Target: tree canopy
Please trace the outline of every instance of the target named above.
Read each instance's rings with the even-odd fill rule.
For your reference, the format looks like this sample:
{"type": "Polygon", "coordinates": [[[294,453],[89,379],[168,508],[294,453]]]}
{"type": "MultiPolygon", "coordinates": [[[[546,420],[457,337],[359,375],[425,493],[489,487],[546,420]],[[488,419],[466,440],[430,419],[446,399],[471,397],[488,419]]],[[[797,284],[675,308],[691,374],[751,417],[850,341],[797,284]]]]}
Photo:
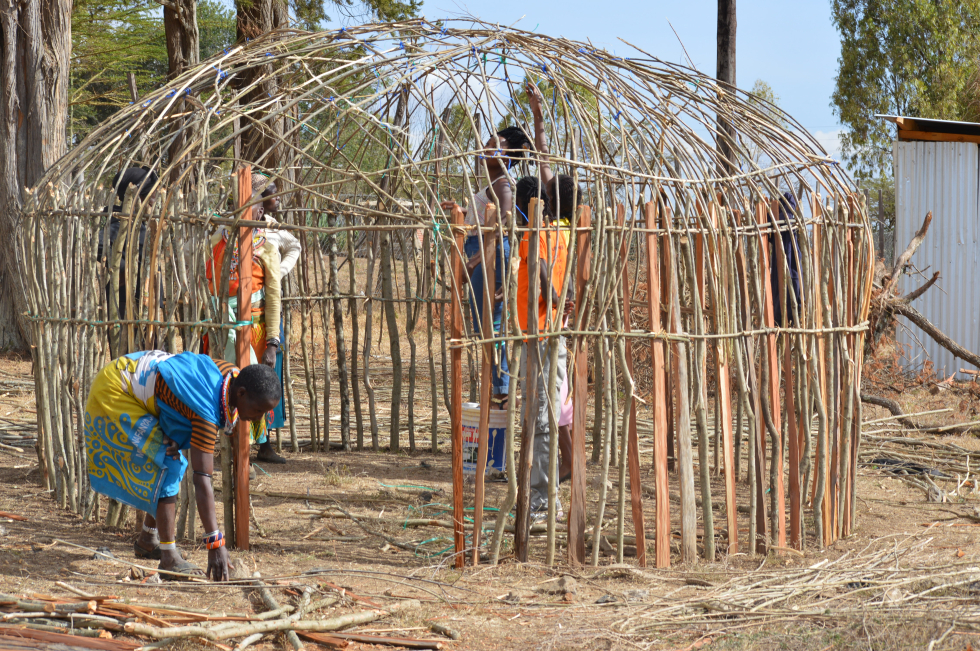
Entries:
{"type": "Polygon", "coordinates": [[[832,105],[845,130],[841,138],[842,154],[856,176],[864,178],[891,174],[891,124],[874,117],[878,114],[898,114],[937,119],[974,120],[977,113],[971,90],[976,74],[980,40],[980,0],[832,0],[832,19],[841,36],[841,54],[832,105]]]}
{"type": "MultiPolygon", "coordinates": [[[[127,75],[134,73],[138,92],[143,93],[164,83],[169,69],[161,4],[154,0],[74,0],[72,11],[72,39],[69,123],[70,144],[77,144],[96,126],[131,101],[127,75]]],[[[327,6],[335,7],[346,17],[366,16],[380,20],[400,20],[415,16],[421,5],[420,0],[287,0],[290,17],[301,29],[320,30],[329,19],[327,6]]],[[[202,61],[234,44],[236,40],[236,12],[231,3],[220,0],[197,0],[197,20],[200,39],[200,57],[202,61]]],[[[237,0],[236,5],[252,4],[264,0],[237,0]]]]}

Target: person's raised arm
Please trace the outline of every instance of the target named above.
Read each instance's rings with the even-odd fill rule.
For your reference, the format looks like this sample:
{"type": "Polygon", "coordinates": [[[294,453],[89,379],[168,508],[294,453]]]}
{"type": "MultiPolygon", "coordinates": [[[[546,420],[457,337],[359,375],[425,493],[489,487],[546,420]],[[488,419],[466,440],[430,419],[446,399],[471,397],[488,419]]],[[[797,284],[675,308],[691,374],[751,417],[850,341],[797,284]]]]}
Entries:
{"type": "Polygon", "coordinates": [[[549,150],[547,145],[544,120],[542,107],[544,100],[540,90],[534,83],[528,80],[526,90],[534,122],[534,141],[537,154],[541,181],[545,184],[549,183],[554,176],[550,166],[549,150]]]}

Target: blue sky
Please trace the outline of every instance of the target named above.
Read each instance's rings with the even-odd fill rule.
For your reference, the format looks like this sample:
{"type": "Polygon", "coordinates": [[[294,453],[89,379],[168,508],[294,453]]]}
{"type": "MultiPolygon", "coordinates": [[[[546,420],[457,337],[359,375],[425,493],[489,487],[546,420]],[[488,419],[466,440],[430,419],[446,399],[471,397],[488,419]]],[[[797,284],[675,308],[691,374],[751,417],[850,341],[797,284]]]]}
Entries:
{"type": "MultiPolygon", "coordinates": [[[[688,60],[668,21],[674,26],[696,68],[712,76],[715,72],[717,0],[685,0],[670,2],[623,0],[556,0],[473,2],[465,0],[426,0],[421,13],[428,19],[473,14],[487,21],[510,24],[524,17],[519,24],[523,29],[578,40],[590,40],[597,46],[623,51],[627,49],[617,38],[623,39],[664,60],[688,64],[688,60]]],[[[830,19],[830,0],[737,0],[737,85],[749,90],[757,78],[768,82],[779,97],[779,105],[817,137],[832,156],[839,157],[837,135],[840,128],[830,106],[840,48],[839,37],[830,19]]]]}

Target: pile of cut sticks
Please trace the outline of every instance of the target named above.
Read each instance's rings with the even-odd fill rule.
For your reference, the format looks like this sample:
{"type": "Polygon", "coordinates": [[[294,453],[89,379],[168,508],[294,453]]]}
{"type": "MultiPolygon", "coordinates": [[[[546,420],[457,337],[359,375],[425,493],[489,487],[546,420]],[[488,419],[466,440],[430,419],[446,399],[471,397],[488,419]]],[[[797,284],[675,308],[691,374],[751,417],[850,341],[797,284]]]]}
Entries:
{"type": "MultiPolygon", "coordinates": [[[[417,649],[441,649],[442,640],[387,637],[339,631],[419,608],[418,600],[403,599],[383,604],[355,595],[338,586],[291,586],[285,591],[294,597],[295,603],[280,606],[260,577],[254,575],[242,587],[258,596],[266,609],[263,613],[220,612],[162,603],[142,602],[110,595],[104,596],[89,594],[66,584],[58,584],[74,593],[71,597],[36,594],[21,596],[0,594],[0,636],[26,634],[29,638],[39,633],[91,638],[120,643],[106,648],[150,650],[167,647],[181,639],[191,638],[222,651],[242,651],[253,643],[282,634],[282,642],[285,647],[300,651],[304,648],[300,637],[328,648],[344,649],[351,641],[417,649]],[[141,645],[114,639],[121,635],[151,640],[141,645]]],[[[448,629],[434,625],[409,629],[427,628],[446,635],[448,629]]]]}

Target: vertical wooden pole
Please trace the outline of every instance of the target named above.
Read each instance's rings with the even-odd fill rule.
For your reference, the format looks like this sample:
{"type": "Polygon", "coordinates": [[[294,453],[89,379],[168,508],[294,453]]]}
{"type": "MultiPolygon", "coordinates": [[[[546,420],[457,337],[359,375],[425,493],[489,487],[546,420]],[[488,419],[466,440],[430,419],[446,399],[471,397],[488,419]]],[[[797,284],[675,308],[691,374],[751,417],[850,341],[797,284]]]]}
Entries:
{"type": "MultiPolygon", "coordinates": [[[[767,549],[767,521],[765,497],[765,435],[766,429],[761,408],[761,392],[755,366],[755,346],[753,338],[747,338],[746,343],[746,359],[750,393],[755,416],[754,420],[755,430],[748,433],[754,437],[755,456],[753,470],[755,481],[755,521],[750,523],[750,532],[754,526],[754,543],[751,547],[755,549],[756,553],[765,554],[767,549]]],[[[752,324],[751,307],[753,302],[750,297],[747,261],[745,251],[746,247],[743,242],[737,247],[735,258],[737,277],[745,313],[745,325],[748,329],[752,324]]],[[[732,213],[736,224],[741,226],[741,212],[737,210],[732,213]]]]}
{"type": "MultiPolygon", "coordinates": [[[[790,531],[790,546],[795,549],[802,549],[802,499],[800,483],[800,454],[795,401],[795,389],[792,353],[793,335],[786,333],[784,337],[783,360],[784,402],[787,428],[789,463],[790,531]]],[[[790,306],[789,293],[793,291],[791,279],[787,277],[787,260],[781,234],[777,233],[774,237],[777,267],[778,293],[776,300],[782,301],[782,322],[777,326],[786,327],[789,323],[789,312],[790,306]]],[[[772,207],[780,228],[785,224],[778,217],[779,205],[777,201],[772,207]]]]}
{"type": "Polygon", "coordinates": [[[451,389],[450,408],[451,430],[451,455],[453,494],[453,529],[456,569],[464,566],[465,535],[464,526],[462,450],[463,446],[462,427],[462,320],[463,316],[461,303],[463,265],[462,258],[464,213],[457,208],[451,211],[451,219],[455,244],[451,253],[451,279],[452,307],[450,328],[452,345],[451,350],[451,389]]]}
{"type": "MultiPolygon", "coordinates": [[[[854,245],[852,230],[849,226],[857,203],[853,195],[847,197],[847,218],[843,223],[847,248],[846,263],[845,306],[846,324],[851,325],[856,323],[855,297],[857,265],[857,252],[854,245]]],[[[842,431],[841,437],[847,439],[847,446],[843,449],[845,454],[846,472],[841,479],[840,499],[844,501],[840,526],[842,537],[850,536],[852,517],[850,494],[854,489],[854,464],[852,458],[855,441],[852,436],[852,430],[842,431]]],[[[848,352],[851,362],[845,366],[848,376],[847,391],[853,394],[855,386],[860,386],[860,377],[854,374],[857,357],[855,333],[846,333],[846,339],[848,352]]],[[[857,410],[855,407],[850,414],[852,419],[857,410]]]]}
{"type": "MultiPolygon", "coordinates": [[[[666,342],[662,339],[651,339],[653,422],[654,452],[654,466],[656,497],[655,563],[658,568],[670,567],[670,524],[667,452],[668,431],[666,406],[667,398],[667,380],[665,370],[666,342]]],[[[658,238],[653,232],[647,232],[647,266],[648,308],[650,331],[655,333],[663,330],[661,315],[661,293],[660,262],[658,254],[658,238]]],[[[655,229],[657,218],[657,204],[651,201],[644,205],[645,224],[647,229],[655,229]]]]}
{"type": "MultiPolygon", "coordinates": [[[[640,473],[637,426],[636,421],[636,400],[632,399],[630,405],[630,417],[626,455],[629,478],[631,508],[636,540],[637,560],[640,567],[646,567],[646,553],[645,526],[642,501],[642,490],[640,473]]],[[[628,256],[629,243],[626,237],[621,239],[620,257],[623,267],[622,273],[623,291],[623,332],[630,333],[631,310],[630,305],[631,290],[629,277],[628,256]]],[[[625,351],[628,371],[635,381],[632,347],[632,339],[628,337],[625,340],[625,351]]],[[[620,204],[617,208],[618,224],[625,227],[625,207],[620,204]]]]}
{"type": "MultiPolygon", "coordinates": [[[[817,456],[822,462],[815,471],[823,474],[824,495],[821,504],[820,513],[814,517],[820,517],[823,525],[823,545],[828,546],[833,542],[831,517],[832,501],[829,496],[830,481],[829,446],[829,433],[831,429],[828,398],[829,382],[827,367],[826,335],[817,334],[817,366],[820,378],[820,394],[818,398],[821,402],[827,421],[818,441],[818,446],[822,446],[823,453],[818,449],[817,456]]],[[[812,263],[815,292],[812,308],[814,312],[814,323],[816,328],[824,328],[824,305],[822,295],[823,271],[822,267],[823,253],[824,225],[818,221],[822,217],[819,196],[812,196],[812,218],[814,222],[812,240],[812,263]]],[[[811,500],[816,498],[817,483],[815,480],[811,500]]]]}
{"type": "MultiPolygon", "coordinates": [[[[239,227],[239,258],[238,273],[239,283],[237,296],[238,306],[238,320],[248,324],[238,329],[236,339],[236,355],[239,368],[244,368],[250,364],[251,340],[251,326],[252,264],[253,251],[252,242],[252,226],[239,227]]],[[[250,512],[249,479],[250,423],[239,418],[236,430],[234,454],[235,462],[235,521],[236,547],[241,550],[249,550],[249,516],[250,512]]],[[[252,201],[251,167],[247,165],[240,168],[238,174],[238,206],[240,210],[252,201]]],[[[246,218],[251,219],[250,213],[246,218]]]]}
{"type": "MultiPolygon", "coordinates": [[[[586,336],[578,335],[573,339],[572,366],[574,375],[572,384],[573,398],[571,489],[568,525],[568,557],[570,566],[585,564],[586,491],[586,452],[585,447],[588,392],[588,352],[586,336]]],[[[591,227],[591,209],[583,205],[579,210],[576,250],[577,259],[575,316],[573,322],[579,331],[587,325],[586,292],[590,277],[591,262],[591,227]]],[[[602,398],[597,394],[596,401],[602,398]]]]}
{"type": "MultiPolygon", "coordinates": [[[[771,488],[777,492],[776,498],[777,546],[786,547],[785,515],[785,494],[783,468],[783,450],[780,407],[780,378],[778,358],[777,334],[770,332],[766,337],[767,352],[766,357],[769,380],[769,400],[773,424],[777,435],[777,444],[773,452],[771,462],[776,468],[776,485],[771,488]]],[[[771,263],[769,253],[769,244],[777,237],[777,246],[781,246],[777,235],[763,235],[760,244],[760,259],[762,278],[762,288],[764,304],[763,309],[764,325],[768,328],[775,328],[771,272],[771,263]]],[[[757,218],[761,227],[769,224],[767,205],[760,202],[757,206],[757,218]]],[[[774,202],[772,207],[778,211],[778,202],[774,202]]]]}
{"type": "MultiPolygon", "coordinates": [[[[660,265],[660,294],[662,298],[661,315],[662,322],[670,326],[670,312],[672,308],[670,304],[670,282],[672,265],[671,250],[668,232],[660,237],[659,251],[660,265]]],[[[665,404],[666,410],[666,444],[668,471],[676,470],[674,403],[674,391],[676,387],[676,381],[666,384],[665,404]]],[[[668,229],[672,226],[671,210],[669,206],[665,205],[662,214],[657,215],[659,229],[668,229]]],[[[676,359],[671,359],[673,351],[671,346],[665,346],[665,364],[670,364],[670,374],[674,376],[676,359]]]]}
{"type": "MultiPolygon", "coordinates": [[[[831,406],[829,431],[830,447],[829,481],[827,488],[829,498],[831,541],[836,540],[839,536],[839,526],[838,511],[840,480],[839,476],[841,443],[840,437],[842,416],[840,399],[842,394],[843,381],[842,372],[843,361],[841,356],[840,333],[835,333],[828,336],[830,344],[830,364],[829,379],[832,383],[828,393],[828,400],[832,401],[831,406]]],[[[837,311],[838,291],[835,279],[846,273],[841,261],[840,239],[832,237],[827,241],[827,247],[830,253],[828,257],[831,265],[830,274],[831,281],[828,286],[829,304],[830,312],[825,320],[832,322],[837,311]]],[[[826,208],[833,210],[829,203],[826,208]]]]}
{"type": "MultiPolygon", "coordinates": [[[[727,551],[729,555],[738,553],[738,531],[735,486],[736,482],[732,425],[732,415],[729,364],[724,341],[718,340],[715,345],[715,352],[717,375],[718,408],[720,412],[718,420],[721,430],[721,439],[723,450],[726,503],[726,515],[728,531],[728,546],[727,551]]],[[[714,247],[718,257],[718,267],[722,276],[730,271],[729,265],[723,264],[725,250],[716,243],[714,247]]],[[[720,331],[718,313],[721,300],[720,286],[713,300],[714,327],[716,332],[720,331]]],[[[710,221],[716,229],[718,224],[717,205],[711,204],[709,211],[710,221]]]]}
{"type": "MultiPolygon", "coordinates": [[[[480,412],[477,467],[475,476],[473,554],[472,565],[479,565],[479,553],[483,514],[485,483],[485,474],[488,454],[490,405],[492,396],[492,375],[494,352],[494,342],[486,342],[483,347],[483,354],[480,393],[480,412]]],[[[476,298],[483,301],[483,317],[481,323],[481,338],[490,339],[493,335],[493,311],[495,291],[495,271],[497,242],[495,237],[492,242],[486,243],[482,258],[486,281],[484,285],[484,295],[476,298]]],[[[487,206],[485,224],[496,223],[496,206],[487,206]]]]}
{"type": "MultiPolygon", "coordinates": [[[[681,561],[687,563],[693,562],[697,557],[697,519],[693,464],[693,453],[691,439],[691,423],[687,344],[679,339],[673,342],[673,377],[677,392],[677,464],[680,489],[681,537],[681,561]]],[[[672,264],[668,269],[669,276],[670,316],[670,333],[677,335],[684,335],[680,304],[681,288],[679,282],[678,260],[679,251],[675,250],[671,235],[667,234],[666,241],[672,264]]]]}
{"type": "Polygon", "coordinates": [[[530,514],[530,491],[531,469],[533,458],[533,445],[536,427],[539,396],[538,391],[538,376],[540,372],[538,329],[538,308],[540,287],[539,278],[539,237],[541,229],[541,207],[536,199],[532,199],[529,207],[531,219],[528,246],[527,266],[528,286],[526,346],[527,346],[525,381],[526,402],[522,427],[522,438],[519,462],[518,491],[515,528],[515,554],[519,562],[526,562],[528,558],[530,514]]]}

